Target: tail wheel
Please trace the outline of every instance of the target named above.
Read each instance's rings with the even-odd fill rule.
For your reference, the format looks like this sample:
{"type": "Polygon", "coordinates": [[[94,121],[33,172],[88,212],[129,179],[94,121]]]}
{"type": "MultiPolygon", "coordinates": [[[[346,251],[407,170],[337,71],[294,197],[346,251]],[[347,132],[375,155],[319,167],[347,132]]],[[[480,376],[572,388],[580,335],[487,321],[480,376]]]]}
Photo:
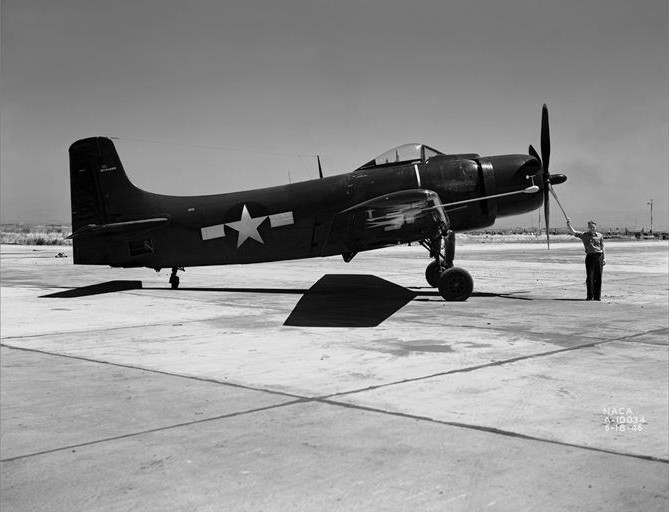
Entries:
{"type": "Polygon", "coordinates": [[[473,280],[470,274],[464,269],[457,267],[451,267],[440,274],[438,281],[438,289],[443,298],[447,301],[466,301],[471,295],[473,291],[473,280]]]}
{"type": "Polygon", "coordinates": [[[442,266],[439,262],[435,260],[430,263],[427,267],[425,272],[425,276],[428,283],[431,287],[436,288],[438,287],[439,278],[443,270],[442,266]]]}

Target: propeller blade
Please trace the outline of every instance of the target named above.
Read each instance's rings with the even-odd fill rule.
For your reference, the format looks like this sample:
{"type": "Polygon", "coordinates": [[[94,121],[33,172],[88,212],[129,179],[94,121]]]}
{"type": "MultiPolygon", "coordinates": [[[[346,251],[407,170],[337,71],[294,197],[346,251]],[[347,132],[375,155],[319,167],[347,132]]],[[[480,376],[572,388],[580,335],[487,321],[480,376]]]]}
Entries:
{"type": "Polygon", "coordinates": [[[542,172],[545,226],[546,230],[547,248],[550,249],[550,197],[549,192],[551,188],[551,177],[549,172],[549,168],[551,148],[550,139],[549,118],[547,105],[543,104],[542,110],[541,131],[541,139],[540,143],[541,147],[542,165],[542,172]]]}
{"type": "Polygon", "coordinates": [[[550,145],[550,140],[549,121],[547,105],[545,103],[542,108],[541,137],[541,153],[542,155],[544,176],[549,176],[549,165],[551,148],[550,145]]]}
{"type": "Polygon", "coordinates": [[[549,196],[549,192],[550,182],[548,185],[544,186],[543,194],[544,196],[544,212],[546,233],[547,243],[547,248],[550,249],[550,235],[549,231],[550,227],[550,209],[549,196]]]}
{"type": "Polygon", "coordinates": [[[535,149],[531,144],[529,147],[529,154],[536,159],[539,163],[540,167],[542,167],[542,161],[539,155],[535,149]]]}

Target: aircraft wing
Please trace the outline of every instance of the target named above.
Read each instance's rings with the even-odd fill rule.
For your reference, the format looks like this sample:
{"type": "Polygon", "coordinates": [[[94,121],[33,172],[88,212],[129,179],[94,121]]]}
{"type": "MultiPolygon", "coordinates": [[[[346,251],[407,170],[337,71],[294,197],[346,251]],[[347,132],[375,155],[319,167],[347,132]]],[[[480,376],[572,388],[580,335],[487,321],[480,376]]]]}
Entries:
{"type": "Polygon", "coordinates": [[[341,246],[346,249],[341,252],[352,252],[412,241],[434,235],[442,229],[447,229],[449,222],[437,192],[425,189],[412,189],[386,194],[360,203],[346,209],[335,215],[323,244],[313,244],[322,248],[322,253],[332,252],[332,246],[341,246]]]}
{"type": "Polygon", "coordinates": [[[440,220],[447,224],[447,217],[441,213],[445,210],[440,208],[441,202],[437,193],[426,189],[416,189],[392,193],[377,197],[354,206],[342,211],[340,215],[345,214],[361,216],[367,229],[381,229],[386,232],[401,229],[405,225],[427,224],[429,228],[436,222],[440,220]],[[438,212],[435,217],[434,212],[438,212]]]}

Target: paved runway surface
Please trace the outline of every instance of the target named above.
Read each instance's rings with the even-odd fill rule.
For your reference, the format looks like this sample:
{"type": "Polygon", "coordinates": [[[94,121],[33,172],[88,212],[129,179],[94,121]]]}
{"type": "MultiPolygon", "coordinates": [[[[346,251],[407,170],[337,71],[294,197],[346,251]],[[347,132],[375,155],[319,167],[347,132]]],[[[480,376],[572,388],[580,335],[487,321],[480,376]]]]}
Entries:
{"type": "Polygon", "coordinates": [[[456,264],[470,270],[475,280],[475,294],[465,303],[446,303],[424,282],[425,250],[403,246],[359,255],[349,264],[334,258],[257,265],[186,269],[179,290],[168,289],[169,271],[73,266],[69,248],[2,246],[2,413],[1,417],[2,511],[396,510],[668,510],[668,242],[608,242],[602,302],[586,302],[581,243],[554,243],[549,253],[541,244],[467,244],[458,246],[456,264]],[[307,327],[283,324],[291,315],[307,327]]]}

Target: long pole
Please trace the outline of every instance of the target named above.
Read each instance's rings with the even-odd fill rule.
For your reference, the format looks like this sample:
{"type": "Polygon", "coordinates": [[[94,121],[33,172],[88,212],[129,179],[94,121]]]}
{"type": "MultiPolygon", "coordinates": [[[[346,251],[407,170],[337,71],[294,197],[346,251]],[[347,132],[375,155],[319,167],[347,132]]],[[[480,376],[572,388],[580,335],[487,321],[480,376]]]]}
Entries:
{"type": "Polygon", "coordinates": [[[653,199],[652,199],[646,204],[650,205],[650,234],[654,233],[653,232],[653,199]]]}

